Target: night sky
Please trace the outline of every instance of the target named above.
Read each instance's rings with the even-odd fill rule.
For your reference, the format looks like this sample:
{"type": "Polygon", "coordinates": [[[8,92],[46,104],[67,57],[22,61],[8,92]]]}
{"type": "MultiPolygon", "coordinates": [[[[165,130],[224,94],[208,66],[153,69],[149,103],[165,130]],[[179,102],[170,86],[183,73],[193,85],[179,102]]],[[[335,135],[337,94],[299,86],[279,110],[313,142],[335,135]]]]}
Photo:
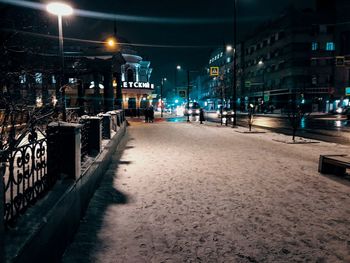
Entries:
{"type": "MultiPolygon", "coordinates": [[[[204,67],[208,60],[211,50],[226,43],[232,43],[233,35],[233,0],[211,1],[206,0],[200,1],[181,0],[173,1],[155,1],[135,0],[131,1],[109,0],[77,0],[69,2],[74,8],[110,14],[116,14],[161,19],[158,23],[147,21],[134,22],[122,20],[117,21],[117,34],[125,38],[130,42],[151,45],[150,47],[137,47],[136,49],[145,60],[150,60],[153,68],[152,82],[158,84],[162,77],[167,77],[172,84],[176,65],[180,64],[185,69],[200,69],[204,67]],[[173,47],[152,47],[152,45],[164,45],[173,47]],[[172,46],[196,46],[189,48],[181,48],[172,46]],[[185,22],[181,20],[195,19],[193,21],[185,22]],[[177,21],[167,21],[168,17],[177,21]],[[174,23],[178,21],[183,23],[174,23]]],[[[303,8],[313,7],[313,0],[270,0],[266,1],[260,0],[238,0],[238,30],[241,37],[250,33],[257,25],[277,16],[290,4],[303,8]]],[[[113,19],[92,18],[80,17],[76,15],[64,19],[64,36],[68,37],[104,41],[108,35],[113,35],[114,23],[113,19]]],[[[36,1],[47,4],[47,0],[36,1]]],[[[53,28],[57,27],[53,18],[53,28]]]]}

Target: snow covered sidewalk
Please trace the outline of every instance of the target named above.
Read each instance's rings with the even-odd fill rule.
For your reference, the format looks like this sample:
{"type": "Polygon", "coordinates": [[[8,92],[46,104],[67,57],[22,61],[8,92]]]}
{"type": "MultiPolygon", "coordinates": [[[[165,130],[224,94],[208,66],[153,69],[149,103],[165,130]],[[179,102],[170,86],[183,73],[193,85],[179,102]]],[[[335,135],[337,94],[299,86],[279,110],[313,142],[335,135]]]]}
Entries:
{"type": "Polygon", "coordinates": [[[233,129],[194,124],[161,122],[152,124],[132,123],[129,129],[129,140],[120,158],[116,156],[104,180],[92,199],[86,215],[74,240],[63,258],[63,263],[90,262],[106,263],[114,262],[250,262],[350,262],[350,184],[347,180],[320,175],[317,171],[319,154],[350,153],[348,147],[327,143],[289,145],[272,140],[282,139],[286,136],[271,133],[259,134],[236,133],[233,129]]]}

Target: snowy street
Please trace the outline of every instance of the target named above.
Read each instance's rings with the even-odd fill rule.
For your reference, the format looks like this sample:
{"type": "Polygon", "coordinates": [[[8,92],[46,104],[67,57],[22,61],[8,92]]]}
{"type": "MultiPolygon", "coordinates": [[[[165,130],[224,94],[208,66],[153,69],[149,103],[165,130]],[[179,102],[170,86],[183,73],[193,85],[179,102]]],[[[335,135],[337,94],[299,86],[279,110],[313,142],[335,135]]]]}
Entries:
{"type": "Polygon", "coordinates": [[[320,154],[349,154],[349,147],[326,142],[290,145],[272,140],[285,140],[290,137],[273,133],[250,134],[240,133],[235,129],[210,125],[165,122],[145,123],[135,121],[130,123],[124,149],[120,149],[92,200],[75,238],[62,259],[63,263],[90,262],[104,263],[115,262],[288,262],[350,262],[350,183],[348,179],[318,174],[318,159],[320,154]]]}

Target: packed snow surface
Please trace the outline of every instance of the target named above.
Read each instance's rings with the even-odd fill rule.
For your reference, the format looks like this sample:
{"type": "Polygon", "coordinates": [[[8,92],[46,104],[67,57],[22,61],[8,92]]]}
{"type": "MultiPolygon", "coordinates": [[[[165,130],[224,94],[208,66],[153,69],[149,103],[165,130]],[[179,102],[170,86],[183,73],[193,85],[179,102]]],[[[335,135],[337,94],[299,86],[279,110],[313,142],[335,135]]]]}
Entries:
{"type": "Polygon", "coordinates": [[[318,174],[318,160],[320,154],[350,154],[349,147],[324,142],[309,144],[286,144],[277,141],[286,141],[289,137],[272,133],[253,134],[239,133],[234,129],[198,124],[160,122],[153,123],[130,122],[125,150],[116,155],[100,187],[95,194],[73,242],[63,257],[63,263],[83,262],[230,262],[350,262],[350,184],[347,179],[318,174]]]}

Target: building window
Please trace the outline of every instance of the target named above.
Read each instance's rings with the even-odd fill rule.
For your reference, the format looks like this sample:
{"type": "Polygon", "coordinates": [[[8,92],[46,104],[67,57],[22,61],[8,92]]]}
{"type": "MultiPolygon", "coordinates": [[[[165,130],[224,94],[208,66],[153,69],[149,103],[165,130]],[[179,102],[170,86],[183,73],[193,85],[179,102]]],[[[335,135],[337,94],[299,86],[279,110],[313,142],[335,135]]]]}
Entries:
{"type": "Polygon", "coordinates": [[[231,61],[231,57],[228,57],[227,59],[227,63],[230,63],[231,61]]]}
{"type": "Polygon", "coordinates": [[[312,42],[312,51],[314,51],[318,50],[318,43],[316,42],[312,42]]]}
{"type": "Polygon", "coordinates": [[[26,75],[24,74],[19,76],[20,84],[25,84],[26,82],[26,75]]]}
{"type": "Polygon", "coordinates": [[[335,50],[335,46],[334,42],[327,42],[326,45],[326,50],[329,51],[334,51],[335,50]]]}
{"type": "Polygon", "coordinates": [[[42,73],[35,73],[35,82],[38,84],[42,84],[42,73]]]}

